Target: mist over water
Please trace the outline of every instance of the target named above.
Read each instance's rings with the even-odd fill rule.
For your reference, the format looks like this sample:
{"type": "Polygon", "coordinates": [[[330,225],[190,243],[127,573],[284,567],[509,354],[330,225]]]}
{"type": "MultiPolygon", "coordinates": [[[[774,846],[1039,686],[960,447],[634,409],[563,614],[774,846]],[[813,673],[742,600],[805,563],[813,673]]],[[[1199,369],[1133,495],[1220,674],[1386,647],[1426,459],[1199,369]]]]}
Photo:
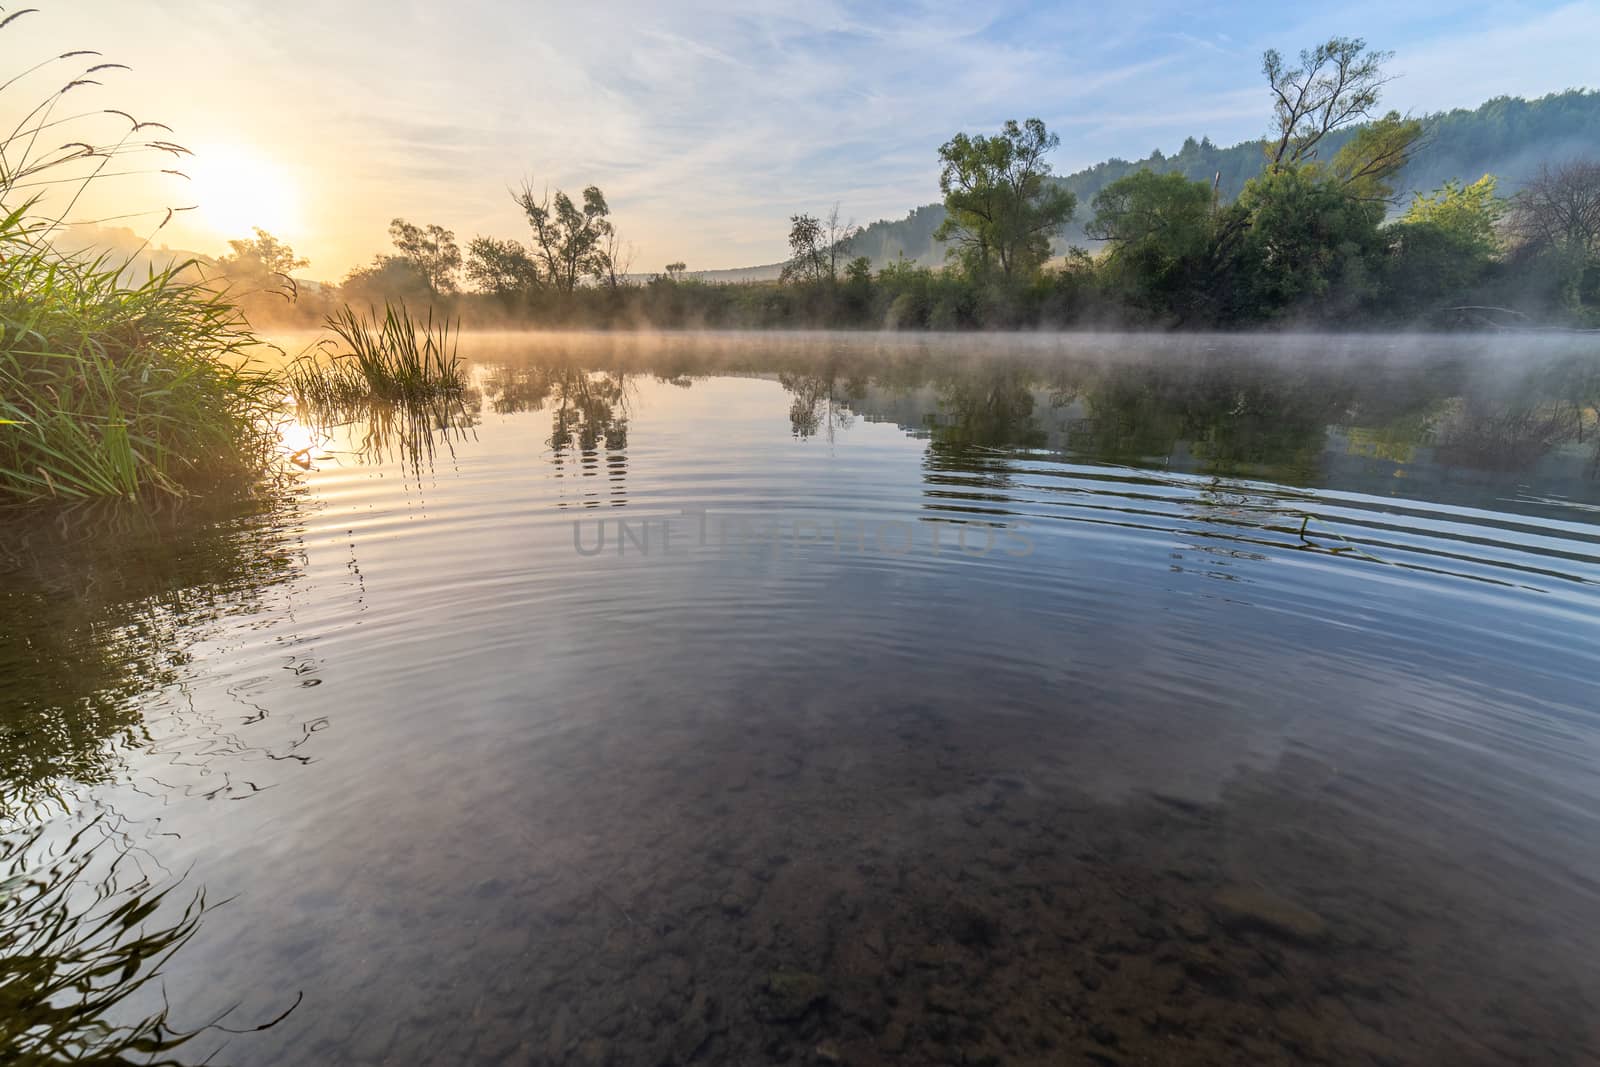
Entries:
{"type": "MultiPolygon", "coordinates": [[[[92,535],[14,524],[1,541],[0,809],[8,829],[42,819],[64,856],[70,831],[99,816],[126,894],[176,886],[152,913],[180,932],[193,889],[215,902],[164,968],[173,1028],[192,1031],[224,1013],[238,1034],[202,1029],[179,1058],[233,1062],[792,1063],[1580,1063],[1599,1056],[1595,914],[1600,877],[1600,727],[1591,690],[1600,669],[1600,348],[1587,336],[916,336],[828,334],[478,334],[463,338],[473,388],[460,404],[303,415],[285,439],[310,465],[248,507],[108,522],[92,535]]],[[[163,1003],[147,988],[116,1009],[137,1020],[163,1003]]]]}

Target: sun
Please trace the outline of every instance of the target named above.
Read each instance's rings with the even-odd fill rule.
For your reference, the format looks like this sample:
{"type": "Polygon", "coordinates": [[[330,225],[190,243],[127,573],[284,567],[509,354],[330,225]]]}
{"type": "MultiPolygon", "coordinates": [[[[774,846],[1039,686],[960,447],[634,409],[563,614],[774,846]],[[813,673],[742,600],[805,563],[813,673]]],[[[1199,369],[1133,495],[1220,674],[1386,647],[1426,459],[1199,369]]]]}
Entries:
{"type": "Polygon", "coordinates": [[[299,229],[299,192],[293,177],[286,168],[247,148],[228,145],[198,151],[185,169],[191,180],[198,221],[225,238],[247,237],[256,226],[281,236],[299,229]]]}

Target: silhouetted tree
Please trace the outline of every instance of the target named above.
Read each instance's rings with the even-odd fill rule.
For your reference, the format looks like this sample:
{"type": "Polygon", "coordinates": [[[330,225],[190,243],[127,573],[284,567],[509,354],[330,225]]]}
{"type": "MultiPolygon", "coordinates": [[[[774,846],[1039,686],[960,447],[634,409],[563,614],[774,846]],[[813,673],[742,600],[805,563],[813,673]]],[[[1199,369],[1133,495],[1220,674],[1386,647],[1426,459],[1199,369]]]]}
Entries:
{"type": "Polygon", "coordinates": [[[534,253],[546,285],[556,290],[571,293],[583,278],[591,278],[597,281],[607,277],[611,264],[606,243],[614,231],[609,218],[609,207],[601,190],[592,184],[583,190],[581,206],[560,190],[536,195],[530,183],[513,197],[523,210],[533,231],[534,253]]]}

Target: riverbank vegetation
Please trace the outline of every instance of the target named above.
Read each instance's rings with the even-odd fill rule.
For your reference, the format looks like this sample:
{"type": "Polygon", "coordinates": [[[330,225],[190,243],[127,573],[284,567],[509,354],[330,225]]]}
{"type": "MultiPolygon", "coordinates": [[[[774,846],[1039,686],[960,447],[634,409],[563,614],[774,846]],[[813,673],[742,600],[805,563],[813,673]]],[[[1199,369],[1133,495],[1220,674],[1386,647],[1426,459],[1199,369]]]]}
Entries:
{"type": "MultiPolygon", "coordinates": [[[[134,156],[180,159],[187,150],[165,138],[166,127],[138,121],[118,110],[56,116],[113,64],[100,63],[95,52],[68,52],[0,82],[0,93],[26,92],[29,75],[71,65],[73,72],[40,98],[0,140],[0,504],[183,494],[263,467],[275,440],[272,415],[282,398],[272,376],[255,369],[245,352],[255,341],[238,309],[215,289],[197,281],[188,263],[136,277],[113,257],[59,252],[52,243],[89,185],[106,176],[109,164],[134,156]],[[91,136],[107,121],[122,125],[105,139],[91,136]]],[[[23,9],[0,21],[0,33],[14,34],[23,9]]]]}
{"type": "MultiPolygon", "coordinates": [[[[120,263],[56,254],[42,223],[30,221],[28,201],[0,218],[0,503],[183,494],[263,467],[275,440],[272,416],[282,397],[272,377],[254,368],[244,353],[255,341],[235,307],[212,290],[181,277],[181,265],[131,283],[123,278],[120,263]]],[[[0,203],[9,203],[4,182],[0,182],[0,203]]]]}
{"type": "Polygon", "coordinates": [[[347,306],[335,312],[326,325],[337,339],[292,361],[285,372],[285,382],[296,403],[303,407],[337,408],[367,401],[416,403],[461,393],[466,384],[464,367],[456,352],[459,333],[448,321],[435,323],[431,310],[423,321],[416,321],[404,305],[387,305],[381,319],[375,311],[363,314],[347,306]]]}
{"type": "MultiPolygon", "coordinates": [[[[592,185],[575,197],[526,185],[515,196],[531,240],[477,235],[461,248],[448,228],[394,220],[394,250],[351,272],[342,284],[301,293],[299,306],[272,300],[258,309],[273,320],[315,322],[337,304],[400,300],[444,306],[474,325],[557,327],[815,327],[911,329],[1097,328],[1184,329],[1600,326],[1600,162],[1582,158],[1580,141],[1551,136],[1567,152],[1533,169],[1511,190],[1492,174],[1461,171],[1420,192],[1404,191],[1420,156],[1430,177],[1467,158],[1463,143],[1496,140],[1505,106],[1422,121],[1380,108],[1389,57],[1358,39],[1334,38],[1289,60],[1273,51],[1263,57],[1270,134],[1248,152],[1189,145],[1179,154],[1057,178],[1046,161],[1059,139],[1037,119],[1008,123],[994,135],[958,133],[938,150],[940,206],[915,213],[923,240],[912,257],[877,224],[862,230],[831,214],[796,213],[790,220],[790,258],[766,280],[731,285],[695,277],[678,261],[651,275],[636,274],[604,193],[592,185]],[[1201,162],[1217,166],[1201,180],[1191,174],[1201,162]]],[[[1590,125],[1600,94],[1579,91],[1548,98],[1559,128],[1590,125]]],[[[253,271],[283,251],[269,234],[237,246],[235,262],[253,271]]]]}
{"type": "MultiPolygon", "coordinates": [[[[451,327],[430,310],[417,322],[401,303],[366,317],[345,305],[325,308],[333,349],[293,361],[287,374],[270,369],[251,356],[261,344],[245,314],[254,300],[297,296],[291,273],[307,262],[261,229],[222,260],[227,280],[192,259],[139,273],[127,257],[61,250],[64,221],[92,184],[125,171],[106,171],[112,161],[152,155],[177,162],[188,150],[166,139],[167,128],[111,109],[55,117],[59,105],[99,82],[95,75],[118,65],[98,62],[98,53],[69,51],[0,82],[0,93],[15,93],[64,64],[78,64],[0,140],[0,506],[113,498],[182,497],[226,487],[247,489],[279,456],[287,393],[303,402],[414,401],[461,392],[463,376],[451,327]],[[107,120],[117,125],[107,137],[93,137],[85,129],[103,131],[107,120]]],[[[444,291],[443,275],[457,253],[438,229],[396,225],[393,238],[436,298],[444,291]]],[[[0,20],[1,33],[32,12],[22,10],[0,20]]]]}

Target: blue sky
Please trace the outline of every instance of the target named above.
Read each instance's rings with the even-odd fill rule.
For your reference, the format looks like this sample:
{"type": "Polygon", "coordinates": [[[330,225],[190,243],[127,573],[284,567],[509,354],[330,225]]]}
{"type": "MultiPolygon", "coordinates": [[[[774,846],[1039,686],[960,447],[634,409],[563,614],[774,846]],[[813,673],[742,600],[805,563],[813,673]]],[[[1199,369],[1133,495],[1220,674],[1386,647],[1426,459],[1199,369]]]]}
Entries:
{"type": "Polygon", "coordinates": [[[1574,3],[1286,5],[1165,3],[1057,4],[771,2],[767,0],[565,4],[502,0],[166,0],[158,5],[115,0],[51,1],[29,32],[42,48],[93,47],[136,68],[105,89],[121,105],[169,123],[197,154],[198,186],[171,194],[135,184],[123,196],[199,199],[201,207],[161,234],[164,242],[212,251],[253,212],[312,259],[311,277],[335,277],[385,246],[387,221],[396,214],[449,226],[460,235],[526,236],[505,188],[524,179],[570,188],[599,183],[642,271],[682,258],[693,270],[770,262],[782,257],[788,215],[840,203],[842,213],[863,223],[936,200],[936,147],[956,130],[991,131],[1007,118],[1042,117],[1062,138],[1053,163],[1063,173],[1108,157],[1175,149],[1188,134],[1230,143],[1263,133],[1269,110],[1258,67],[1263,48],[1293,52],[1338,33],[1396,51],[1385,105],[1414,112],[1477,104],[1494,94],[1535,94],[1600,83],[1600,1],[1574,3]]]}

